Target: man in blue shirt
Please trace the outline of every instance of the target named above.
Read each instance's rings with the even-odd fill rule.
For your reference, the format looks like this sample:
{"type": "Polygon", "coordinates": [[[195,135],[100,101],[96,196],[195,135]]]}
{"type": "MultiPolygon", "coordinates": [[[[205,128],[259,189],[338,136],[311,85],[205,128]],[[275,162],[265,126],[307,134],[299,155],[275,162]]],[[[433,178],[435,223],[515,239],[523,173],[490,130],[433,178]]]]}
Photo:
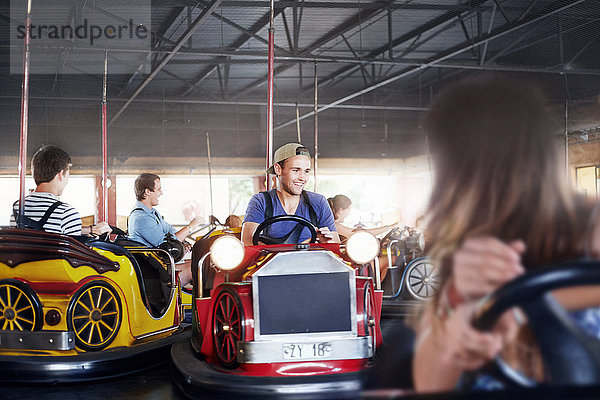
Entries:
{"type": "MultiPolygon", "coordinates": [[[[134,185],[137,200],[136,205],[129,217],[128,224],[128,237],[132,240],[142,243],[150,247],[156,247],[164,242],[166,234],[171,234],[184,243],[186,251],[190,251],[190,246],[184,240],[201,222],[200,217],[196,217],[186,226],[178,231],[170,224],[166,222],[160,214],[154,207],[159,204],[159,197],[163,194],[159,176],[151,173],[142,173],[137,178],[134,185]]],[[[182,269],[180,276],[180,280],[183,286],[191,280],[191,275],[189,261],[179,265],[182,269]]]]}
{"type": "MultiPolygon", "coordinates": [[[[242,240],[245,245],[252,245],[252,238],[256,229],[260,223],[264,221],[268,208],[272,209],[272,216],[285,215],[297,215],[311,221],[311,207],[316,221],[318,242],[334,242],[339,243],[339,237],[336,231],[334,219],[332,212],[325,197],[316,193],[304,191],[304,187],[308,181],[311,170],[311,163],[310,154],[305,147],[297,143],[289,143],[277,149],[274,155],[274,163],[266,172],[277,175],[278,181],[277,188],[267,192],[268,198],[262,193],[255,194],[249,202],[242,227],[242,240]],[[267,201],[270,201],[272,207],[268,207],[267,201]]],[[[270,238],[277,239],[285,238],[284,243],[300,243],[310,239],[310,234],[308,228],[294,229],[299,225],[294,222],[279,222],[271,225],[267,234],[270,238]]]]}

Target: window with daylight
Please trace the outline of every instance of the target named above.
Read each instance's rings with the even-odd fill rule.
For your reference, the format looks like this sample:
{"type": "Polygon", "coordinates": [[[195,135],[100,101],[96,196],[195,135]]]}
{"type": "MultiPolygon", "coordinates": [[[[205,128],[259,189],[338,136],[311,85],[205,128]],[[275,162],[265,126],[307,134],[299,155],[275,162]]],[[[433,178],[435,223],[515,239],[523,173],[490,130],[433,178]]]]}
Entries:
{"type": "Polygon", "coordinates": [[[576,186],[578,191],[583,194],[585,198],[592,199],[598,199],[600,196],[600,166],[589,166],[587,167],[582,167],[576,168],[576,186]]]}
{"type": "MultiPolygon", "coordinates": [[[[211,196],[211,185],[208,176],[188,176],[162,175],[161,182],[163,193],[157,208],[166,221],[176,226],[185,225],[193,218],[199,216],[206,222],[211,214],[218,218],[223,224],[229,214],[244,215],[249,200],[253,193],[253,183],[251,177],[241,177],[219,176],[212,178],[212,200],[211,196]]],[[[135,204],[136,200],[134,190],[134,183],[137,176],[118,176],[116,180],[116,207],[118,215],[128,216],[135,204]]]]}
{"type": "MultiPolygon", "coordinates": [[[[95,182],[93,176],[84,176],[70,175],[69,182],[60,198],[60,200],[71,205],[78,210],[80,216],[94,215],[95,209],[95,182]]],[[[0,179],[0,188],[2,188],[0,195],[0,226],[8,226],[10,223],[10,215],[13,203],[18,200],[20,187],[19,177],[15,176],[2,176],[0,179]]],[[[35,189],[36,185],[32,177],[27,175],[26,180],[26,194],[35,189]]]]}

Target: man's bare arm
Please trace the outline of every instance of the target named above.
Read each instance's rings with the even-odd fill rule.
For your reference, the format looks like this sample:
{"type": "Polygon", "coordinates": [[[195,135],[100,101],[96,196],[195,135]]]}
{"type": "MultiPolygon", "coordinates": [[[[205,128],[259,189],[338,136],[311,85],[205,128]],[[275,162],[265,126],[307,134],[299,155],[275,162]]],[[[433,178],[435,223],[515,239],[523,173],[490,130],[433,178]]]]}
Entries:
{"type": "Polygon", "coordinates": [[[317,242],[322,243],[340,243],[340,239],[338,233],[335,231],[330,231],[328,227],[322,227],[317,229],[317,242]]]}
{"type": "Polygon", "coordinates": [[[242,241],[245,246],[249,246],[253,245],[252,238],[256,229],[257,228],[259,224],[254,222],[244,222],[242,226],[242,230],[241,235],[242,241]]]}

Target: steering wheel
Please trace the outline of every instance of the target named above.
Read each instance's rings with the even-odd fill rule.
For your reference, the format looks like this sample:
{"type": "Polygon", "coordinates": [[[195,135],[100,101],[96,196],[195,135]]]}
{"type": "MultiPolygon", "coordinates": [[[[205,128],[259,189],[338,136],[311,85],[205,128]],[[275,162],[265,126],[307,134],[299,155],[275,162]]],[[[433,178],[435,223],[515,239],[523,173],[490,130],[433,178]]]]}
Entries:
{"type": "Polygon", "coordinates": [[[279,215],[267,219],[258,225],[253,235],[253,245],[258,245],[259,241],[260,241],[266,244],[280,244],[284,243],[286,238],[293,232],[291,231],[282,238],[272,238],[262,234],[263,231],[268,227],[278,222],[295,222],[309,229],[311,236],[310,243],[315,243],[317,235],[317,228],[309,221],[302,217],[295,215],[279,215]]]}
{"type": "Polygon", "coordinates": [[[109,233],[105,233],[101,234],[98,238],[103,241],[110,241],[110,234],[114,234],[118,236],[126,237],[127,234],[121,229],[115,226],[109,225],[110,229],[111,227],[111,232],[109,233]]]}
{"type": "MultiPolygon", "coordinates": [[[[560,385],[598,385],[600,381],[600,340],[592,338],[576,325],[564,309],[549,292],[555,289],[583,285],[600,285],[600,261],[587,260],[570,262],[535,270],[505,285],[492,294],[478,308],[472,323],[475,328],[484,331],[490,331],[503,313],[516,305],[521,308],[527,316],[529,324],[538,344],[549,383],[560,385]]],[[[513,369],[498,356],[485,370],[509,386],[526,387],[536,386],[538,383],[513,369]]]]}
{"type": "Polygon", "coordinates": [[[167,234],[163,242],[157,246],[157,247],[166,251],[173,257],[174,262],[179,262],[184,257],[185,253],[185,249],[184,244],[171,234],[167,234]]]}
{"type": "Polygon", "coordinates": [[[404,228],[396,227],[395,227],[386,234],[380,241],[382,244],[394,239],[396,239],[400,240],[403,234],[404,228]]]}

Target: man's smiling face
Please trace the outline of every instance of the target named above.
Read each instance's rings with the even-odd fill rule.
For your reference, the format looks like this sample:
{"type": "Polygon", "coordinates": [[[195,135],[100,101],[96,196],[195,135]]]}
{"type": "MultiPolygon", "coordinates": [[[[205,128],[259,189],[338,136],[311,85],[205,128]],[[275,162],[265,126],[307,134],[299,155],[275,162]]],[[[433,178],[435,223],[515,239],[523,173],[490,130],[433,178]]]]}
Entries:
{"type": "Polygon", "coordinates": [[[275,172],[279,177],[282,188],[291,195],[300,195],[305,186],[308,181],[311,170],[311,162],[310,158],[304,155],[296,155],[298,156],[291,157],[285,160],[283,164],[283,168],[278,164],[275,165],[275,172]]]}

